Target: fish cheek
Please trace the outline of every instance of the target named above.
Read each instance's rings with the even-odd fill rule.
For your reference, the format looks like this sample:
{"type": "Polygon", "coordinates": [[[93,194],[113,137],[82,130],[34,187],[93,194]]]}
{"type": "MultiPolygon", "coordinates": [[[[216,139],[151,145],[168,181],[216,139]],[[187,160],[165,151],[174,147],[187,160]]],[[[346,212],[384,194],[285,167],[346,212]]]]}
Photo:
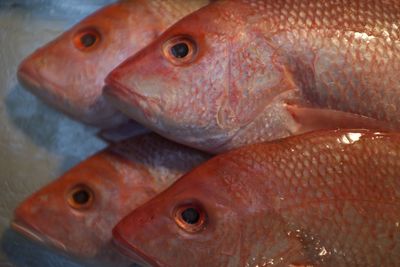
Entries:
{"type": "Polygon", "coordinates": [[[229,71],[227,78],[226,98],[221,107],[218,114],[219,124],[224,128],[234,128],[241,127],[249,123],[269,105],[276,96],[285,91],[287,86],[279,87],[283,77],[283,70],[281,66],[274,61],[276,50],[263,36],[257,36],[259,34],[249,31],[240,35],[235,40],[227,52],[229,59],[229,71]]]}

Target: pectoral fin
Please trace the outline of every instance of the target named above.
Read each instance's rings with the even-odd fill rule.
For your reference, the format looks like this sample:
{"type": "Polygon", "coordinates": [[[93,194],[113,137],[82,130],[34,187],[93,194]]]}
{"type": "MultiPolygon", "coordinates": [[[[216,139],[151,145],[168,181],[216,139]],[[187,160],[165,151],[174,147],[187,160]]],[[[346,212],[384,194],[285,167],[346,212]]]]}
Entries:
{"type": "Polygon", "coordinates": [[[372,129],[380,131],[391,131],[400,129],[391,123],[384,121],[380,121],[376,119],[352,113],[334,110],[301,106],[290,104],[285,104],[287,110],[291,115],[296,123],[292,130],[292,134],[299,134],[311,131],[325,129],[337,129],[341,128],[348,129],[372,129]]]}

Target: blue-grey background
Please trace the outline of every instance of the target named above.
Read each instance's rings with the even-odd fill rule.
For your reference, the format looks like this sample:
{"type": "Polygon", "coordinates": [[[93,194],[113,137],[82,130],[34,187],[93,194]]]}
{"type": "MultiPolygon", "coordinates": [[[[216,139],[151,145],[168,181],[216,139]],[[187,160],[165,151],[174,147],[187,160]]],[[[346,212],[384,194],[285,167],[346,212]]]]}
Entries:
{"type": "MultiPolygon", "coordinates": [[[[62,266],[80,266],[72,260],[57,255],[53,252],[26,240],[8,229],[14,208],[26,197],[89,155],[103,148],[106,144],[94,136],[96,129],[90,128],[74,121],[48,107],[22,88],[18,83],[16,77],[16,70],[20,61],[37,48],[55,37],[85,16],[104,5],[114,1],[111,0],[0,0],[0,156],[0,233],[1,237],[0,266],[27,266],[31,267],[62,266]]],[[[69,70],[65,70],[66,76],[69,70]]]]}

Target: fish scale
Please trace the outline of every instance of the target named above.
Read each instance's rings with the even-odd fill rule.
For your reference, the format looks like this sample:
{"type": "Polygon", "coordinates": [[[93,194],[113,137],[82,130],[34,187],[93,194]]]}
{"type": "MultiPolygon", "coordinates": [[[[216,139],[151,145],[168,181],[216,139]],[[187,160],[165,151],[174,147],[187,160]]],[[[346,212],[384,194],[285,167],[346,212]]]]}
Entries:
{"type": "MultiPolygon", "coordinates": [[[[268,18],[260,28],[269,28],[266,37],[274,40],[284,51],[284,56],[289,58],[294,55],[303,64],[308,64],[315,70],[312,76],[314,84],[309,81],[299,81],[300,88],[310,102],[325,107],[358,113],[373,117],[377,117],[385,111],[384,105],[398,106],[400,100],[398,95],[394,98],[390,95],[385,98],[380,97],[375,90],[380,87],[381,77],[388,79],[391,86],[386,87],[388,92],[393,91],[399,91],[400,86],[397,81],[397,76],[400,72],[400,58],[398,53],[387,54],[386,51],[400,51],[399,30],[397,23],[400,19],[400,4],[396,1],[279,1],[244,1],[259,10],[262,5],[264,18],[268,18]],[[358,102],[366,104],[357,109],[346,100],[346,91],[358,91],[361,98],[358,102]],[[317,51],[315,57],[309,59],[310,49],[317,51]],[[361,57],[367,53],[373,54],[375,57],[361,57]],[[281,20],[282,16],[290,17],[286,20],[281,20]],[[377,104],[371,103],[370,99],[374,99],[377,104]],[[350,70],[340,71],[348,66],[350,70]],[[354,83],[361,83],[361,86],[354,86],[354,83]],[[313,10],[306,13],[302,10],[313,10]],[[377,68],[376,63],[383,67],[377,68]],[[357,64],[360,60],[363,65],[357,64]],[[298,44],[297,48],[292,44],[298,44]]],[[[380,118],[398,122],[397,110],[392,110],[380,118]]],[[[294,75],[303,75],[304,68],[292,68],[294,75]]],[[[291,64],[287,64],[290,69],[291,64]]]]}
{"type": "Polygon", "coordinates": [[[175,21],[183,15],[181,14],[189,14],[200,7],[204,6],[209,4],[210,0],[183,1],[169,0],[164,0],[162,1],[145,1],[151,8],[152,13],[156,15],[158,18],[166,20],[165,23],[167,24],[171,24],[171,21],[175,21]]]}
{"type": "Polygon", "coordinates": [[[251,145],[217,156],[185,175],[165,191],[124,218],[114,229],[114,239],[125,254],[138,257],[155,266],[237,266],[290,266],[398,266],[400,262],[400,203],[400,133],[381,133],[365,130],[337,130],[310,133],[273,142],[251,145]],[[190,233],[178,225],[174,211],[183,205],[194,205],[206,218],[201,229],[190,233]]]}
{"type": "Polygon", "coordinates": [[[221,0],[213,3],[185,17],[172,26],[153,43],[115,68],[106,79],[109,89],[104,92],[117,108],[123,107],[126,114],[164,136],[178,142],[208,151],[219,153],[248,144],[271,140],[319,129],[354,128],[365,128],[385,130],[398,130],[400,126],[400,84],[398,78],[400,71],[400,2],[393,0],[315,0],[295,0],[231,1],[221,0]],[[175,40],[190,41],[190,47],[195,51],[180,63],[164,48],[175,40]],[[176,103],[190,103],[175,109],[176,103]],[[141,96],[141,102],[134,101],[141,96]]]}

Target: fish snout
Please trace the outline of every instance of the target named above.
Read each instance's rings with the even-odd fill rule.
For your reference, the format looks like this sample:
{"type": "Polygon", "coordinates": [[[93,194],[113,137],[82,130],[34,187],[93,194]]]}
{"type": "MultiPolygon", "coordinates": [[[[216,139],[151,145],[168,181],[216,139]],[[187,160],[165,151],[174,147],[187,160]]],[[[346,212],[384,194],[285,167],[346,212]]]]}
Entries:
{"type": "Polygon", "coordinates": [[[105,80],[106,85],[114,89],[111,93],[115,93],[122,91],[138,97],[156,99],[160,98],[163,91],[163,77],[167,76],[171,73],[164,67],[164,59],[159,53],[154,52],[159,50],[157,44],[152,44],[127,59],[111,71],[107,76],[105,80]]]}
{"type": "Polygon", "coordinates": [[[118,231],[113,231],[114,239],[113,238],[113,243],[120,253],[126,256],[131,260],[136,263],[146,267],[148,266],[152,266],[156,267],[160,266],[155,262],[150,259],[139,249],[135,246],[130,245],[128,242],[124,241],[124,239],[120,236],[118,231]]]}
{"type": "Polygon", "coordinates": [[[146,248],[149,238],[147,234],[148,229],[151,237],[154,231],[153,219],[155,214],[150,214],[143,210],[138,210],[134,211],[119,222],[113,229],[113,242],[118,248],[121,253],[129,257],[134,261],[144,265],[145,266],[165,266],[149,254],[146,248]]]}
{"type": "Polygon", "coordinates": [[[143,79],[140,74],[125,75],[123,70],[117,68],[106,77],[105,82],[106,85],[103,88],[103,94],[110,103],[131,118],[146,126],[150,126],[149,121],[153,122],[158,120],[158,116],[160,112],[162,103],[158,86],[147,86],[147,84],[142,87],[140,81],[143,79]]]}
{"type": "Polygon", "coordinates": [[[30,223],[29,222],[34,220],[34,212],[29,204],[30,203],[23,203],[15,210],[14,215],[14,217],[11,223],[11,228],[17,232],[35,241],[42,243],[44,243],[44,241],[42,237],[42,235],[38,229],[37,229],[30,223]]]}
{"type": "Polygon", "coordinates": [[[35,58],[31,56],[22,61],[19,66],[17,72],[17,77],[19,82],[26,88],[34,93],[40,89],[41,87],[39,80],[40,82],[40,76],[39,69],[35,62],[36,62],[35,58]]]}

